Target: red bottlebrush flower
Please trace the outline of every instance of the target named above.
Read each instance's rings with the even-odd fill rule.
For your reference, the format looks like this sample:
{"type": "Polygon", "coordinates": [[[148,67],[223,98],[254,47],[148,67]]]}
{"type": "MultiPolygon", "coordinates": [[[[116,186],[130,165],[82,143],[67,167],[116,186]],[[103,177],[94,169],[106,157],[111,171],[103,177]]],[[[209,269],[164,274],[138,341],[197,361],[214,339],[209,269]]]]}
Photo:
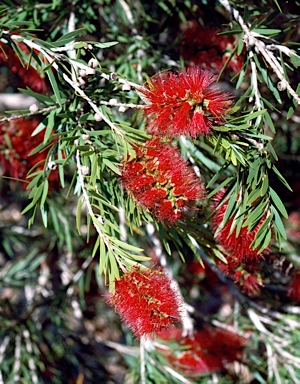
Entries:
{"type": "Polygon", "coordinates": [[[181,156],[179,150],[168,144],[164,144],[158,139],[148,141],[142,146],[136,148],[136,158],[123,164],[121,180],[123,185],[137,203],[147,208],[159,221],[163,221],[170,225],[174,224],[182,215],[182,210],[189,206],[191,201],[196,201],[204,198],[204,187],[200,179],[188,168],[187,164],[181,156]]]}
{"type": "Polygon", "coordinates": [[[300,302],[300,269],[298,269],[291,283],[290,287],[288,291],[288,295],[291,299],[292,300],[296,302],[300,302]]]}
{"type": "Polygon", "coordinates": [[[183,304],[180,297],[172,287],[170,279],[160,270],[155,270],[151,269],[143,270],[136,266],[132,271],[127,272],[119,279],[115,281],[115,292],[109,296],[108,302],[119,314],[122,320],[133,332],[138,338],[151,336],[151,334],[170,327],[181,318],[181,309],[183,304]]]}
{"type": "MultiPolygon", "coordinates": [[[[201,67],[207,69],[216,73],[220,72],[227,61],[237,42],[235,36],[231,35],[226,36],[217,34],[222,31],[214,27],[202,26],[195,20],[189,20],[186,24],[182,24],[181,27],[183,34],[181,48],[181,53],[183,57],[189,64],[196,65],[201,65],[201,67]]],[[[234,54],[227,65],[227,70],[237,73],[240,71],[243,65],[243,55],[239,55],[234,54]]]]}
{"type": "MultiPolygon", "coordinates": [[[[4,171],[4,175],[18,179],[25,179],[29,170],[38,163],[42,163],[35,169],[39,170],[44,169],[44,165],[47,155],[47,151],[37,153],[29,157],[30,152],[34,150],[43,140],[43,132],[31,137],[32,133],[39,124],[39,120],[35,118],[32,118],[27,120],[23,119],[12,120],[8,123],[0,123],[0,164],[4,171]]],[[[49,180],[54,182],[59,180],[58,172],[54,172],[52,171],[49,176],[49,180]]]]}
{"type": "MultiPolygon", "coordinates": [[[[18,57],[12,48],[6,44],[0,41],[0,64],[5,66],[14,74],[18,76],[18,81],[20,82],[20,86],[25,87],[27,86],[36,92],[42,93],[46,93],[50,88],[45,78],[43,71],[39,72],[32,66],[23,66],[18,57]]],[[[21,50],[25,52],[28,57],[28,61],[31,56],[29,48],[24,44],[15,42],[21,50]]],[[[35,58],[31,58],[31,62],[36,64],[35,58]]]]}
{"type": "Polygon", "coordinates": [[[256,259],[250,260],[243,262],[236,257],[232,255],[227,255],[227,264],[219,260],[218,261],[219,268],[226,274],[230,276],[234,280],[235,284],[240,285],[242,292],[243,292],[249,295],[258,295],[262,286],[263,286],[263,281],[260,273],[261,271],[261,266],[256,259]]]}
{"type": "Polygon", "coordinates": [[[158,337],[164,340],[171,341],[177,341],[180,347],[184,347],[184,351],[180,350],[173,353],[168,353],[168,357],[174,368],[179,370],[186,374],[192,375],[197,374],[209,373],[226,370],[226,365],[235,361],[241,361],[243,357],[243,351],[247,342],[246,338],[230,331],[206,326],[205,328],[191,336],[182,337],[180,330],[174,329],[159,332],[158,337]]]}
{"type": "MultiPolygon", "coordinates": [[[[265,219],[265,216],[261,219],[254,229],[250,232],[248,227],[242,227],[237,238],[235,230],[231,231],[234,218],[232,217],[227,222],[224,227],[220,230],[216,236],[217,241],[224,249],[227,253],[241,261],[256,259],[270,252],[268,248],[259,253],[257,248],[251,248],[251,244],[255,238],[255,236],[265,219]]],[[[222,222],[225,214],[228,203],[226,202],[219,207],[218,206],[224,197],[225,193],[224,188],[221,191],[217,193],[214,199],[212,209],[213,212],[212,221],[213,230],[216,231],[222,222]]]]}
{"type": "Polygon", "coordinates": [[[184,135],[195,137],[208,134],[213,124],[218,124],[223,121],[225,114],[232,102],[232,98],[230,94],[223,91],[219,88],[210,86],[216,81],[217,76],[206,70],[196,67],[190,67],[182,73],[174,73],[168,72],[157,75],[150,79],[147,86],[139,90],[145,97],[147,104],[144,110],[145,114],[148,118],[147,131],[151,134],[159,136],[173,137],[184,135]]]}

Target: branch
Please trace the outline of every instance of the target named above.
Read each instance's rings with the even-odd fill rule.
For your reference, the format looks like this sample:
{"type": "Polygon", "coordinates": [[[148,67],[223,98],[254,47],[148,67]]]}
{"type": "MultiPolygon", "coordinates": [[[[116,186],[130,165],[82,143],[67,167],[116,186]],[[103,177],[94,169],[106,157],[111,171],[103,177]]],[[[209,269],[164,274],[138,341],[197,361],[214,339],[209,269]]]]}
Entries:
{"type": "MultiPolygon", "coordinates": [[[[78,82],[71,79],[66,73],[62,72],[56,61],[60,56],[50,50],[47,51],[42,47],[36,43],[21,36],[17,35],[10,35],[11,39],[22,42],[28,46],[29,48],[34,49],[42,53],[45,58],[58,73],[60,73],[64,80],[75,90],[77,94],[85,100],[95,112],[96,114],[100,116],[103,121],[105,121],[108,126],[121,137],[122,140],[126,141],[126,139],[121,131],[110,119],[106,117],[99,108],[85,93],[80,87],[78,82]]],[[[91,68],[86,65],[76,62],[69,58],[70,65],[83,69],[91,68]]],[[[120,79],[119,78],[119,82],[125,84],[136,87],[136,89],[141,88],[139,85],[120,79]]],[[[110,75],[101,74],[101,76],[109,80],[110,80],[110,75]]],[[[9,32],[3,31],[4,34],[9,32]]]]}
{"type": "Polygon", "coordinates": [[[0,123],[2,122],[16,120],[21,118],[28,117],[44,113],[45,112],[47,112],[57,108],[57,105],[53,105],[48,107],[40,109],[35,112],[31,112],[17,115],[13,115],[8,117],[5,117],[0,119],[0,123]]]}
{"type": "Polygon", "coordinates": [[[245,34],[244,39],[245,44],[250,48],[255,46],[271,67],[276,74],[279,79],[284,85],[296,102],[300,105],[300,97],[293,89],[285,78],[284,73],[282,68],[275,57],[273,53],[270,49],[270,45],[266,45],[261,39],[267,39],[266,37],[254,32],[250,30],[237,10],[232,7],[231,6],[228,0],[220,0],[220,2],[225,9],[230,13],[235,20],[239,23],[245,34]]]}

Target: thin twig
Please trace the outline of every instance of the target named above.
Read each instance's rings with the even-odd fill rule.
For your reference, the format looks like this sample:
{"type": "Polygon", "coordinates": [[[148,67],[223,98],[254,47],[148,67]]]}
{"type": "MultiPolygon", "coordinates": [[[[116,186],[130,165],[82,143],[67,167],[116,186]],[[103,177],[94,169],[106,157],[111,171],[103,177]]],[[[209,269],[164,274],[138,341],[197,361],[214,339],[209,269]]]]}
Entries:
{"type": "MultiPolygon", "coordinates": [[[[126,141],[126,139],[122,133],[118,128],[99,108],[85,93],[80,87],[78,83],[67,76],[66,73],[62,72],[58,65],[55,61],[55,57],[50,55],[55,55],[50,51],[46,52],[46,50],[36,43],[32,41],[27,39],[21,38],[21,41],[29,47],[38,51],[42,53],[47,61],[49,62],[56,71],[60,73],[63,78],[77,93],[81,97],[86,101],[95,112],[95,113],[99,115],[103,121],[105,121],[108,126],[122,138],[122,140],[126,141]]],[[[18,41],[20,40],[20,36],[15,35],[11,35],[11,38],[18,41]]],[[[70,62],[75,63],[74,60],[70,62]]]]}
{"type": "Polygon", "coordinates": [[[41,114],[45,112],[47,112],[53,110],[57,108],[57,105],[53,105],[48,107],[40,109],[39,110],[35,112],[31,112],[17,115],[13,115],[9,117],[5,117],[0,119],[0,123],[2,122],[16,120],[21,118],[28,117],[41,114]]]}
{"type": "MultiPolygon", "coordinates": [[[[83,197],[86,204],[87,210],[91,218],[95,218],[91,203],[90,204],[90,199],[85,187],[84,178],[82,171],[82,166],[80,160],[80,152],[78,149],[76,152],[76,161],[77,165],[79,182],[81,187],[83,197]]],[[[106,237],[104,233],[100,230],[98,226],[95,226],[97,232],[101,239],[105,241],[106,244],[108,242],[106,237]]]]}
{"type": "MultiPolygon", "coordinates": [[[[261,100],[261,97],[258,86],[257,71],[256,64],[254,58],[253,51],[250,51],[249,53],[251,69],[251,82],[253,89],[255,100],[255,105],[259,111],[260,110],[263,109],[262,108],[260,100],[261,100]]],[[[261,119],[262,117],[260,114],[259,118],[261,119]]]]}
{"type": "Polygon", "coordinates": [[[225,9],[230,13],[235,20],[239,23],[245,34],[244,41],[249,48],[256,47],[257,49],[267,62],[276,74],[279,79],[285,86],[285,87],[300,106],[300,97],[293,89],[285,78],[284,76],[284,72],[282,68],[275,57],[272,51],[270,51],[269,46],[264,43],[261,39],[266,39],[266,37],[252,31],[250,29],[241,16],[238,11],[231,6],[228,0],[220,0],[220,2],[225,9]]]}
{"type": "Polygon", "coordinates": [[[129,103],[122,103],[116,102],[112,103],[111,101],[105,101],[101,100],[98,102],[102,105],[105,105],[113,107],[118,107],[131,108],[135,109],[138,108],[142,109],[146,107],[144,105],[129,103]]]}

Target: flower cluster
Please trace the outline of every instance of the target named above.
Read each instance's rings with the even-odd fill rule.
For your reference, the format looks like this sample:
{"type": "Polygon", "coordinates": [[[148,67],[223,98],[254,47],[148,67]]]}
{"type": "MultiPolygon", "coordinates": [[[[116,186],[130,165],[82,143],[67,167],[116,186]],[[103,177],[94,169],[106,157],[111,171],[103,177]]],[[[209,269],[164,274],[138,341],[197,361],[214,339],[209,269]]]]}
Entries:
{"type": "Polygon", "coordinates": [[[178,149],[171,145],[163,143],[160,139],[156,138],[148,141],[143,145],[136,148],[136,158],[130,161],[124,162],[122,169],[122,184],[129,192],[135,201],[149,210],[151,214],[157,217],[158,221],[163,221],[170,225],[174,224],[181,216],[183,210],[189,206],[191,201],[196,201],[204,198],[204,187],[201,181],[196,176],[193,171],[188,168],[187,164],[182,158],[178,149]]]}
{"type": "Polygon", "coordinates": [[[227,111],[232,102],[232,99],[230,94],[217,87],[210,87],[216,81],[217,76],[206,70],[196,67],[189,67],[184,72],[176,73],[168,72],[159,74],[148,80],[148,86],[139,90],[145,99],[146,105],[144,110],[145,114],[148,118],[147,129],[150,134],[171,138],[183,135],[195,138],[200,135],[207,135],[210,131],[213,125],[223,122],[227,111]]]}
{"type": "MultiPolygon", "coordinates": [[[[8,123],[0,123],[0,164],[3,169],[5,175],[11,177],[11,178],[22,179],[26,178],[29,170],[33,167],[39,164],[36,169],[44,169],[44,164],[47,156],[47,152],[39,152],[30,156],[29,155],[43,140],[43,132],[31,137],[32,133],[39,124],[39,120],[35,118],[29,119],[20,119],[12,120],[8,123]]],[[[58,172],[52,172],[49,176],[49,181],[58,181],[58,172]]]]}
{"type": "MultiPolygon", "coordinates": [[[[263,216],[253,230],[250,231],[249,227],[243,225],[237,237],[236,232],[232,228],[234,218],[231,217],[216,236],[217,242],[223,247],[225,251],[238,261],[244,261],[256,259],[265,254],[269,253],[269,248],[260,253],[258,248],[253,249],[251,245],[255,238],[256,234],[263,223],[265,219],[263,216]]],[[[228,205],[228,201],[219,206],[219,204],[223,199],[225,195],[225,190],[223,189],[215,195],[212,208],[213,213],[212,222],[214,232],[216,233],[223,220],[228,205]]]]}
{"type": "MultiPolygon", "coordinates": [[[[220,31],[214,27],[202,26],[195,20],[191,20],[181,26],[183,33],[181,48],[181,53],[183,57],[189,64],[200,65],[204,68],[212,71],[216,73],[220,72],[230,56],[234,48],[236,36],[230,35],[217,35],[220,31]]],[[[243,55],[237,56],[239,55],[233,54],[228,64],[228,69],[236,74],[240,71],[243,65],[243,55]]]]}
{"type": "Polygon", "coordinates": [[[174,368],[186,374],[192,375],[197,374],[209,373],[226,370],[226,365],[235,361],[241,361],[243,357],[243,352],[247,339],[235,333],[222,329],[205,326],[202,330],[198,331],[192,336],[182,337],[180,330],[173,329],[161,332],[157,335],[162,339],[168,341],[176,341],[182,349],[176,353],[164,351],[163,352],[167,354],[170,361],[174,368]]]}
{"type": "Polygon", "coordinates": [[[129,327],[138,338],[151,336],[151,334],[170,327],[181,318],[181,309],[183,304],[180,297],[172,287],[170,279],[160,270],[146,269],[142,269],[138,267],[134,267],[131,271],[127,271],[119,279],[115,281],[115,292],[109,296],[108,302],[119,314],[124,323],[129,327]]]}
{"type": "MultiPolygon", "coordinates": [[[[49,86],[42,72],[38,72],[33,66],[25,66],[20,62],[19,58],[11,47],[4,43],[0,41],[0,64],[7,66],[10,71],[15,75],[18,76],[18,83],[24,87],[28,86],[30,88],[35,92],[44,93],[49,90],[49,86]]],[[[31,56],[30,52],[28,48],[25,44],[21,43],[17,43],[19,49],[23,51],[29,57],[31,56]]],[[[31,61],[36,63],[32,57],[31,61]]]]}

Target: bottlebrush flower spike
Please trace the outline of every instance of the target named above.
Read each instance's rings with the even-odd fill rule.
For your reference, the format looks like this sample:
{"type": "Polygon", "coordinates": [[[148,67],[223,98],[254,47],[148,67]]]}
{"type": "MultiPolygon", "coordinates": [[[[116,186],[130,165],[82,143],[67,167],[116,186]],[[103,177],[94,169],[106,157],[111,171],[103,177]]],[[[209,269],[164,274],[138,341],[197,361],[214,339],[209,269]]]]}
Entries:
{"type": "MultiPolygon", "coordinates": [[[[41,132],[35,136],[31,136],[32,133],[39,124],[39,120],[35,118],[29,119],[20,119],[12,120],[8,123],[0,123],[0,164],[4,170],[4,174],[12,178],[21,179],[26,178],[28,171],[39,162],[43,163],[36,168],[38,169],[44,169],[44,165],[47,155],[47,151],[37,153],[31,156],[27,156],[43,141],[44,134],[41,132]]],[[[58,172],[51,172],[49,176],[49,181],[55,182],[59,180],[58,172]]]]}
{"type": "Polygon", "coordinates": [[[220,29],[206,25],[202,26],[197,20],[193,19],[181,24],[180,29],[182,30],[183,34],[180,46],[180,50],[183,58],[186,62],[195,65],[201,65],[201,67],[212,71],[215,73],[219,73],[222,69],[231,55],[231,59],[227,64],[226,70],[232,71],[237,74],[243,67],[244,55],[231,54],[237,44],[236,36],[232,35],[219,35],[218,33],[222,32],[220,29]]]}
{"type": "Polygon", "coordinates": [[[122,320],[133,332],[139,338],[144,338],[163,329],[168,328],[181,319],[181,312],[183,303],[177,292],[172,288],[171,281],[161,270],[146,269],[145,270],[135,266],[132,271],[127,272],[119,279],[115,281],[115,292],[108,297],[108,302],[120,316],[122,320]]]}
{"type": "Polygon", "coordinates": [[[147,104],[144,110],[145,115],[148,117],[147,130],[150,134],[172,138],[182,135],[193,137],[209,134],[213,124],[218,124],[223,121],[227,111],[232,102],[232,96],[217,87],[210,87],[216,81],[217,76],[206,70],[204,70],[199,67],[191,67],[180,73],[176,73],[168,72],[156,75],[148,81],[148,86],[138,90],[143,96],[147,104]]]}
{"type": "MultiPolygon", "coordinates": [[[[42,93],[46,93],[50,88],[42,72],[38,72],[36,69],[31,66],[26,67],[22,65],[22,64],[12,48],[6,44],[0,41],[0,63],[8,68],[12,73],[18,76],[18,80],[21,86],[25,87],[27,86],[36,92],[42,93]]],[[[18,46],[20,50],[24,51],[28,57],[31,57],[31,52],[25,44],[15,42],[18,46]]],[[[31,62],[36,62],[32,57],[31,62]]]]}
{"type": "MultiPolygon", "coordinates": [[[[245,261],[253,259],[258,259],[259,257],[269,253],[269,249],[267,248],[259,253],[258,248],[252,249],[250,244],[254,241],[256,234],[266,218],[264,216],[250,233],[248,227],[242,227],[237,238],[235,230],[231,231],[234,217],[231,217],[224,226],[218,233],[216,236],[216,240],[224,249],[228,254],[240,261],[245,261]]],[[[224,188],[215,195],[213,200],[212,211],[213,211],[212,222],[213,230],[216,232],[223,220],[228,205],[228,201],[220,206],[218,206],[224,197],[225,193],[224,188]]]]}
{"type": "MultiPolygon", "coordinates": [[[[182,337],[182,330],[173,329],[162,331],[158,333],[158,337],[164,340],[177,341],[180,347],[185,349],[173,354],[168,352],[167,356],[170,362],[175,369],[189,375],[217,372],[218,371],[226,371],[226,365],[235,361],[242,361],[244,348],[248,339],[237,334],[226,330],[205,326],[202,330],[198,331],[192,336],[182,337]]],[[[166,353],[163,349],[162,353],[166,353]]]]}
{"type": "Polygon", "coordinates": [[[163,221],[170,225],[174,224],[182,215],[183,210],[191,205],[191,201],[197,201],[203,199],[205,194],[204,187],[201,180],[197,178],[193,171],[189,169],[187,164],[183,159],[178,149],[169,144],[162,143],[158,138],[148,141],[143,145],[136,148],[136,158],[123,164],[121,180],[123,185],[138,205],[139,204],[147,208],[159,221],[163,221]]]}

